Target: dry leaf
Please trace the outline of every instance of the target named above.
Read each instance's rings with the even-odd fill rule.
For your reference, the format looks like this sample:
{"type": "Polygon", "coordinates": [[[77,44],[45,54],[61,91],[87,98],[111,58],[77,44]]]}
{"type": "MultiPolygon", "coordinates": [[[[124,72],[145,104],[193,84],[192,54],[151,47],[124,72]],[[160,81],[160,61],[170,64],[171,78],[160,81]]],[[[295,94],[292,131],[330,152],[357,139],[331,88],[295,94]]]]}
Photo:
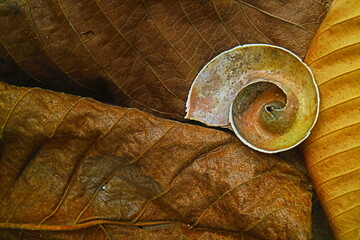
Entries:
{"type": "Polygon", "coordinates": [[[82,0],[75,1],[15,0],[0,2],[0,43],[23,70],[36,80],[51,86],[55,89],[90,96],[102,90],[105,83],[121,106],[136,107],[164,117],[182,119],[184,115],[186,98],[192,82],[199,70],[213,57],[219,53],[240,44],[251,43],[268,43],[288,48],[303,58],[313,35],[326,11],[326,1],[307,0],[285,2],[281,0],[264,1],[260,0],[171,0],[135,1],[101,0],[94,1],[82,0]]]}
{"type": "Polygon", "coordinates": [[[232,232],[225,232],[191,229],[182,226],[178,224],[170,224],[154,226],[136,227],[132,227],[108,225],[102,225],[104,224],[75,231],[59,231],[55,232],[51,231],[20,231],[9,230],[1,234],[8,240],[18,240],[20,235],[22,240],[41,240],[48,239],[65,240],[69,239],[86,240],[98,240],[114,239],[124,240],[155,239],[164,240],[162,239],[171,240],[180,240],[184,239],[199,240],[216,240],[220,239],[229,240],[236,240],[240,239],[245,240],[257,240],[257,239],[245,234],[232,232]]]}
{"type": "Polygon", "coordinates": [[[360,167],[360,90],[360,9],[358,0],[338,0],[333,2],[329,12],[315,36],[305,60],[311,67],[318,83],[321,96],[321,104],[319,120],[308,140],[303,144],[303,149],[309,171],[316,191],[328,218],[329,223],[336,238],[341,239],[360,239],[360,177],[359,173],[360,167]]]}
{"type": "Polygon", "coordinates": [[[0,236],[19,238],[25,235],[58,236],[62,239],[85,239],[89,231],[101,238],[121,239],[125,236],[134,236],[138,239],[156,238],[161,240],[165,234],[179,240],[183,235],[190,239],[234,238],[257,239],[310,239],[311,195],[306,177],[292,166],[275,156],[258,153],[247,148],[235,137],[222,131],[161,119],[134,109],[126,109],[98,103],[94,100],[37,89],[12,87],[5,84],[0,84],[0,126],[2,157],[0,163],[0,230],[0,236]]]}

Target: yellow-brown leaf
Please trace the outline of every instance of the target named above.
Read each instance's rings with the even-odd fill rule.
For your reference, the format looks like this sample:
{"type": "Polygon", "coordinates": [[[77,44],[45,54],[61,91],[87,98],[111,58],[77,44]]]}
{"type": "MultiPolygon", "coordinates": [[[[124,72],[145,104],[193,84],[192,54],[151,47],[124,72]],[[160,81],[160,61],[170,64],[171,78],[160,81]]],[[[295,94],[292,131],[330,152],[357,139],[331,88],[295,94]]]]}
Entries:
{"type": "Polygon", "coordinates": [[[360,103],[360,8],[358,0],[338,0],[333,2],[329,11],[323,22],[315,35],[305,59],[313,71],[320,90],[321,102],[319,120],[310,137],[303,145],[303,149],[307,165],[317,193],[328,218],[329,223],[336,238],[347,240],[360,239],[360,103]]]}

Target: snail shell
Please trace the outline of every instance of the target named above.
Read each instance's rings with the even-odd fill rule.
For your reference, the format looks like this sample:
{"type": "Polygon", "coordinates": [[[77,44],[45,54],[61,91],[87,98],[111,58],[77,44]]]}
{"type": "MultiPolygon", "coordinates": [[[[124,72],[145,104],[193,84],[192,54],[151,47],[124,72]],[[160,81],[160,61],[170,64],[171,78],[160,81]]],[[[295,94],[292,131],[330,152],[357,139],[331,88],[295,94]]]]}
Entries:
{"type": "Polygon", "coordinates": [[[205,65],[196,77],[191,87],[186,105],[186,118],[202,122],[209,126],[213,126],[229,128],[234,131],[238,138],[250,147],[259,151],[269,153],[274,153],[287,150],[300,144],[309,134],[317,119],[319,111],[319,93],[311,70],[295,54],[281,47],[263,44],[250,44],[235,47],[218,55],[205,65]]]}

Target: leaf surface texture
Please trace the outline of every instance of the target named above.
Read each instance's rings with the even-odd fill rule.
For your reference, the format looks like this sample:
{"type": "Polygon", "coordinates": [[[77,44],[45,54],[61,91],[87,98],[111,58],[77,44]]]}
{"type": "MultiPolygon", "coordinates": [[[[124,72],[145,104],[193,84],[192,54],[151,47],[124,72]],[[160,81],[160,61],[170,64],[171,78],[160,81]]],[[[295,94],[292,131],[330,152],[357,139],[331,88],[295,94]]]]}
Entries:
{"type": "Polygon", "coordinates": [[[318,83],[321,96],[321,102],[319,120],[308,140],[302,145],[309,172],[312,178],[314,186],[327,215],[329,223],[337,239],[360,239],[360,233],[360,154],[360,104],[360,27],[360,9],[357,1],[348,0],[344,1],[337,0],[333,2],[328,14],[319,28],[311,44],[305,60],[310,66],[318,83]]]}
{"type": "Polygon", "coordinates": [[[128,109],[102,104],[90,99],[33,88],[14,87],[1,83],[0,88],[0,132],[1,136],[0,191],[0,236],[17,239],[22,236],[67,239],[86,239],[94,234],[97,239],[146,239],[150,238],[161,239],[166,236],[176,239],[188,238],[193,239],[310,239],[311,195],[307,178],[290,164],[275,156],[257,153],[242,145],[238,139],[221,131],[161,119],[135,109],[128,109]]]}
{"type": "Polygon", "coordinates": [[[203,1],[183,0],[150,0],[146,1],[134,0],[119,1],[115,0],[80,0],[75,3],[70,0],[17,0],[0,3],[0,50],[8,56],[3,62],[11,65],[14,61],[26,72],[41,85],[55,89],[88,96],[107,95],[111,96],[122,106],[135,107],[166,118],[182,119],[184,115],[186,98],[192,82],[199,70],[212,58],[218,54],[237,45],[249,43],[266,43],[285,47],[304,58],[310,41],[326,11],[326,3],[313,0],[291,1],[273,0],[269,1],[253,0],[207,0],[203,1]]]}

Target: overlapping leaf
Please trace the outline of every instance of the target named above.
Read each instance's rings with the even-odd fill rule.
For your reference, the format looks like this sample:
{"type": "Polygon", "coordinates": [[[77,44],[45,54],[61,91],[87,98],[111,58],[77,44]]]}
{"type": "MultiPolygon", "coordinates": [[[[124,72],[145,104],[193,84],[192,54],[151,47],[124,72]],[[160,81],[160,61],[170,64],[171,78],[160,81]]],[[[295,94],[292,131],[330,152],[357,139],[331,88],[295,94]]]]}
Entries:
{"type": "Polygon", "coordinates": [[[174,238],[205,239],[218,238],[231,239],[243,237],[247,239],[310,239],[311,196],[307,179],[289,164],[274,156],[257,153],[244,146],[232,135],[216,130],[164,120],[133,109],[127,109],[104,105],[89,99],[37,89],[11,87],[1,83],[0,100],[0,128],[2,157],[0,163],[0,236],[16,238],[30,234],[34,236],[56,236],[62,239],[79,239],[94,235],[99,239],[123,239],[131,236],[137,239],[157,238],[162,240],[165,235],[174,238]]]}
{"type": "Polygon", "coordinates": [[[288,48],[302,57],[306,52],[308,45],[326,10],[326,1],[307,0],[286,2],[279,0],[264,1],[260,0],[207,0],[203,1],[185,0],[150,0],[146,1],[86,0],[73,1],[69,0],[16,0],[0,3],[0,42],[6,50],[7,54],[17,62],[20,67],[36,80],[51,86],[55,89],[91,96],[105,88],[110,90],[118,102],[123,106],[136,107],[164,117],[182,119],[184,115],[185,103],[190,86],[198,71],[216,54],[240,44],[249,43],[268,43],[288,48]]]}
{"type": "Polygon", "coordinates": [[[337,239],[360,239],[360,177],[359,173],[360,167],[360,106],[360,13],[359,2],[355,0],[335,1],[315,36],[305,60],[311,67],[318,83],[321,96],[321,106],[319,120],[310,137],[304,144],[304,152],[310,174],[315,188],[327,215],[334,234],[337,239]]]}
{"type": "Polygon", "coordinates": [[[177,224],[171,224],[155,226],[136,227],[132,227],[108,225],[102,225],[101,225],[70,232],[64,231],[51,232],[53,231],[23,231],[19,233],[18,231],[10,230],[3,234],[7,240],[18,240],[20,235],[22,239],[31,240],[48,239],[65,240],[69,239],[88,240],[124,239],[128,240],[151,239],[161,239],[178,240],[182,239],[201,240],[207,239],[212,240],[222,239],[229,240],[236,240],[240,239],[247,240],[258,240],[246,234],[231,232],[207,231],[203,230],[191,229],[188,227],[177,224]]]}

